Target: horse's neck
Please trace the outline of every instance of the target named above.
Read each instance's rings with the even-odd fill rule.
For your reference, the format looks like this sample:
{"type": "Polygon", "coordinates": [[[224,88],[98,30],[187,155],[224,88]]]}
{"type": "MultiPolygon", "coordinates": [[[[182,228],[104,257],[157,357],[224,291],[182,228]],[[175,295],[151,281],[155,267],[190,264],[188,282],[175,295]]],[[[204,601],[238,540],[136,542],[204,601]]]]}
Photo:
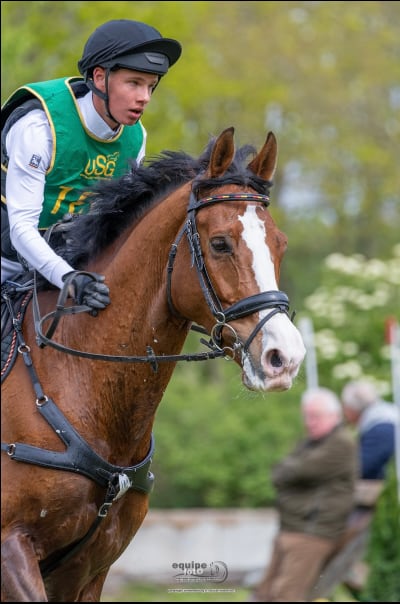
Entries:
{"type": "MultiPolygon", "coordinates": [[[[177,327],[176,317],[172,316],[168,305],[167,290],[167,267],[171,248],[186,219],[187,209],[188,189],[185,185],[151,208],[133,228],[122,235],[119,241],[103,254],[89,269],[105,275],[105,280],[110,289],[111,304],[105,311],[101,311],[95,324],[91,317],[86,316],[82,318],[82,325],[69,338],[80,346],[87,348],[87,342],[92,342],[101,354],[144,356],[150,346],[156,355],[173,355],[181,353],[189,328],[189,322],[185,328],[180,320],[177,327]]],[[[160,382],[164,379],[167,383],[172,372],[171,363],[160,363],[160,382]]],[[[134,374],[147,375],[149,364],[135,363],[134,374]]],[[[124,368],[119,367],[118,372],[132,373],[128,363],[124,368]]]]}
{"type": "MultiPolygon", "coordinates": [[[[124,237],[87,269],[105,274],[106,282],[110,289],[111,304],[94,319],[86,313],[65,317],[57,329],[53,339],[68,347],[100,354],[144,357],[149,346],[158,355],[180,354],[189,328],[183,330],[181,323],[178,328],[168,309],[166,286],[167,263],[171,246],[186,217],[186,204],[182,193],[173,195],[155,207],[137,224],[129,235],[124,237]]],[[[76,383],[79,383],[79,399],[91,402],[79,411],[80,422],[89,427],[95,423],[102,426],[101,437],[104,442],[112,442],[116,451],[135,450],[135,444],[151,430],[155,412],[172,375],[174,364],[170,362],[159,362],[156,372],[150,362],[123,362],[105,363],[100,360],[90,361],[71,355],[49,351],[45,354],[35,349],[35,364],[48,363],[46,383],[42,385],[61,407],[67,409],[74,420],[71,401],[76,393],[76,383]],[[60,371],[56,376],[53,371],[54,359],[53,354],[57,355],[60,371]],[[76,382],[69,378],[77,375],[76,382]]],[[[49,297],[43,294],[42,314],[54,309],[54,294],[49,297]]],[[[30,339],[34,340],[32,324],[30,339]]]]}
{"type": "Polygon", "coordinates": [[[119,317],[126,317],[146,340],[157,329],[171,330],[171,323],[167,301],[166,286],[167,264],[172,245],[186,217],[187,196],[182,188],[156,205],[147,213],[123,240],[122,244],[104,268],[107,283],[110,288],[112,304],[119,317]]]}

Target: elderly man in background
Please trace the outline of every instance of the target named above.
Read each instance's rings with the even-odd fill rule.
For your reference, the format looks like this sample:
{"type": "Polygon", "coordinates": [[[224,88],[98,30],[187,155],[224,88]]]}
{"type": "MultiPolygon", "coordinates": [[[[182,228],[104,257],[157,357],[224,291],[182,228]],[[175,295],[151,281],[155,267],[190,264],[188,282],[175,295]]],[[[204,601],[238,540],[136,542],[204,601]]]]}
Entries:
{"type": "Polygon", "coordinates": [[[335,551],[346,526],[346,522],[353,507],[355,483],[358,474],[357,447],[353,437],[342,424],[342,407],[335,393],[325,388],[316,388],[307,391],[302,395],[301,410],[307,438],[298,443],[294,450],[273,469],[272,480],[277,492],[277,507],[280,517],[280,529],[275,539],[273,555],[264,577],[252,595],[249,601],[270,602],[313,601],[312,589],[327,561],[335,551]]]}

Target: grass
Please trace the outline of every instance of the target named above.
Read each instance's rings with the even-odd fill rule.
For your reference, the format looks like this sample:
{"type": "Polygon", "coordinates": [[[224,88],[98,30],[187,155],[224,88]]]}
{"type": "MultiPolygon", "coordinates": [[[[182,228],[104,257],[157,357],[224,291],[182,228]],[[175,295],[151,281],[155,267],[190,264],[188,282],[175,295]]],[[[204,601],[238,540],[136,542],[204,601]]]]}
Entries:
{"type": "Polygon", "coordinates": [[[111,589],[104,590],[101,600],[101,602],[246,602],[250,594],[250,590],[239,586],[225,584],[196,584],[186,585],[183,587],[178,584],[160,585],[135,582],[126,582],[111,589]]]}
{"type": "MultiPolygon", "coordinates": [[[[114,585],[108,584],[107,589],[102,594],[101,602],[246,602],[251,594],[251,590],[242,586],[224,583],[217,586],[209,583],[188,585],[182,588],[177,584],[173,584],[163,585],[155,583],[151,584],[139,582],[122,581],[114,585]]],[[[348,590],[343,586],[338,586],[329,599],[320,600],[318,601],[341,602],[356,602],[348,590]]]]}

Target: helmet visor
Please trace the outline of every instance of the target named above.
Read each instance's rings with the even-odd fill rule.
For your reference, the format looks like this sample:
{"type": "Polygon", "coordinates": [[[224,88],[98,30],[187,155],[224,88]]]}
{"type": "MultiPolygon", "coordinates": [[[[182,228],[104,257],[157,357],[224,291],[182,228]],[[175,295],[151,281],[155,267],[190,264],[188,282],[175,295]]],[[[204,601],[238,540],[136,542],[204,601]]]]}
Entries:
{"type": "Polygon", "coordinates": [[[143,53],[137,53],[120,56],[112,60],[102,63],[102,67],[119,67],[144,72],[160,75],[161,76],[168,72],[169,65],[169,61],[166,55],[155,52],[145,52],[143,53]]]}

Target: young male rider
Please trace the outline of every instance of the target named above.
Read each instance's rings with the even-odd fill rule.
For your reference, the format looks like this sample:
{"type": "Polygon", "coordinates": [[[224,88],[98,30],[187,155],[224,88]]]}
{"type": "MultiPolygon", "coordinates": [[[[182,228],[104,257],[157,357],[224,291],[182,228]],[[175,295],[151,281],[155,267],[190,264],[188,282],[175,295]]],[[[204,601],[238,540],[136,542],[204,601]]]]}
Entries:
{"type": "MultiPolygon", "coordinates": [[[[88,191],[98,180],[118,177],[129,170],[132,160],[140,163],[145,154],[147,133],[140,119],[159,81],[179,58],[182,50],[179,41],[164,37],[153,27],[141,22],[123,19],[109,21],[98,27],[87,40],[78,67],[83,77],[72,77],[27,84],[16,90],[2,107],[2,205],[1,283],[23,271],[23,266],[35,269],[53,285],[61,289],[66,276],[75,270],[68,263],[54,252],[42,236],[45,230],[68,213],[84,213],[89,209],[88,191]]],[[[84,303],[93,308],[102,309],[110,303],[109,290],[102,275],[97,282],[84,275],[76,275],[72,282],[72,294],[78,304],[84,303]]]]}

